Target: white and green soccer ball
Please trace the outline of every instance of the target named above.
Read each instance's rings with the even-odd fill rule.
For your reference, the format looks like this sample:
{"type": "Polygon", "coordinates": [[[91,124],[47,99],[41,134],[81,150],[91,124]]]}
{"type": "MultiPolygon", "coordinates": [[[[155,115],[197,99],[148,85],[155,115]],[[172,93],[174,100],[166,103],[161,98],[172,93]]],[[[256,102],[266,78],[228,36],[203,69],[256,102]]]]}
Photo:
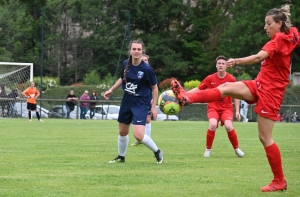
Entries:
{"type": "Polygon", "coordinates": [[[160,109],[164,114],[169,115],[174,115],[179,113],[182,107],[179,103],[179,102],[172,90],[168,90],[166,91],[165,91],[159,96],[158,101],[158,105],[160,109]]]}

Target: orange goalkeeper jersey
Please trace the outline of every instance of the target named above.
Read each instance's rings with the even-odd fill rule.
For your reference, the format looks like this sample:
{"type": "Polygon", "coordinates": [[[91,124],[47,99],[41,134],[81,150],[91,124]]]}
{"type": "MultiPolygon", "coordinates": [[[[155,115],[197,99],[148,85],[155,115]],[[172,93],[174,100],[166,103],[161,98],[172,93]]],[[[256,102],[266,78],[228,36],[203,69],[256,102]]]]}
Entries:
{"type": "Polygon", "coordinates": [[[26,97],[27,97],[27,102],[29,103],[36,104],[36,97],[37,99],[40,95],[40,93],[38,89],[34,87],[30,87],[28,88],[22,92],[22,95],[26,97]]]}

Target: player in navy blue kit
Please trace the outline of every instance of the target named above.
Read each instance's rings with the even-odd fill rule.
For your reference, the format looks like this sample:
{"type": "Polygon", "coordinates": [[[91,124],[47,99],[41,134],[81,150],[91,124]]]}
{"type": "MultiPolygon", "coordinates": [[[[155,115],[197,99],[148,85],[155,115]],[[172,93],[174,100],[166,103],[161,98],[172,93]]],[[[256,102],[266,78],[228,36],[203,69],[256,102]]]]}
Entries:
{"type": "Polygon", "coordinates": [[[148,113],[150,110],[155,121],[157,117],[157,113],[156,106],[158,95],[157,79],[152,67],[143,61],[141,57],[145,52],[145,48],[143,42],[140,40],[134,40],[129,45],[129,52],[130,56],[129,59],[124,61],[121,77],[118,80],[111,88],[104,93],[104,98],[108,100],[113,91],[121,86],[124,91],[124,95],[122,100],[118,119],[119,125],[118,150],[118,157],[108,162],[111,163],[125,162],[126,149],[127,149],[129,141],[129,137],[128,135],[131,123],[133,124],[134,132],[134,136],[136,140],[142,143],[151,150],[153,151],[157,161],[157,164],[163,164],[163,153],[157,146],[153,140],[147,135],[145,135],[145,126],[148,113]],[[153,98],[151,110],[149,104],[153,98]]]}
{"type": "MultiPolygon", "coordinates": [[[[152,118],[151,110],[148,113],[148,114],[146,122],[145,130],[145,134],[151,137],[151,116],[152,118]]],[[[149,56],[145,54],[142,54],[142,57],[141,57],[143,61],[150,65],[149,60],[149,56]]],[[[141,142],[137,141],[135,141],[135,142],[130,145],[132,146],[136,146],[142,144],[141,142]]],[[[150,106],[150,110],[152,105],[151,104],[151,103],[149,103],[150,106]]]]}

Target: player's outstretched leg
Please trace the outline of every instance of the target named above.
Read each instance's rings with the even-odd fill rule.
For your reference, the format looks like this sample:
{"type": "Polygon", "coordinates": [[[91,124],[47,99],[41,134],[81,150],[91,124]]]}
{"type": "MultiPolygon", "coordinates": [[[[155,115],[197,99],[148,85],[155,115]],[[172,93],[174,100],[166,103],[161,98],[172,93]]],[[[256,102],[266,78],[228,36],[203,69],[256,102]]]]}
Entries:
{"type": "Polygon", "coordinates": [[[183,106],[185,106],[191,104],[191,102],[186,93],[186,91],[185,91],[177,80],[172,80],[170,86],[171,84],[171,88],[175,95],[179,101],[179,103],[183,106]]]}

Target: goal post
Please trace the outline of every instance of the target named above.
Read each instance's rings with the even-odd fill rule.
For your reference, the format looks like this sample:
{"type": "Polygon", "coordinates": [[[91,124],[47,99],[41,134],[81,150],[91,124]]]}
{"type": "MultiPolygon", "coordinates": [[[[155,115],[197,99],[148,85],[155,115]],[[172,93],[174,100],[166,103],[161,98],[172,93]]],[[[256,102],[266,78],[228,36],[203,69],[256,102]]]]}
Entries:
{"type": "Polygon", "coordinates": [[[22,98],[21,94],[28,86],[28,82],[33,80],[33,63],[26,63],[6,62],[0,62],[0,117],[4,118],[9,117],[18,117],[15,107],[16,98],[22,98]]]}
{"type": "MultiPolygon", "coordinates": [[[[2,89],[4,85],[6,89],[6,93],[5,94],[9,94],[11,90],[16,89],[19,91],[23,91],[26,87],[25,86],[26,82],[31,81],[33,81],[33,63],[27,63],[7,62],[0,62],[0,85],[2,89]]],[[[4,95],[1,91],[0,95],[4,95]]]]}
{"type": "Polygon", "coordinates": [[[11,67],[7,67],[5,70],[5,67],[0,67],[0,74],[2,74],[7,70],[14,71],[14,67],[12,66],[16,66],[20,68],[20,69],[24,69],[29,67],[29,78],[31,82],[33,79],[33,63],[25,63],[9,62],[0,62],[0,66],[11,65],[11,67]]]}

